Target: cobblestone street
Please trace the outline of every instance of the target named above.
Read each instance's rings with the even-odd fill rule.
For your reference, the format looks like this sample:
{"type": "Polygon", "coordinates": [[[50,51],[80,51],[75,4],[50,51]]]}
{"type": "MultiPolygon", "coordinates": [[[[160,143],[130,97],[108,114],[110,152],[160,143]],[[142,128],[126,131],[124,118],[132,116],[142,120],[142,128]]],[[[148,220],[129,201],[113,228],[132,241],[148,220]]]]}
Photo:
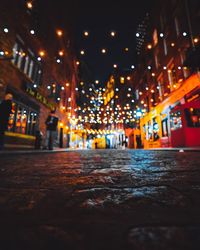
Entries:
{"type": "Polygon", "coordinates": [[[128,150],[84,150],[55,153],[33,154],[0,154],[0,245],[2,250],[12,249],[41,250],[45,249],[96,250],[110,249],[125,250],[133,249],[140,250],[148,250],[199,249],[200,242],[200,152],[160,151],[128,150]]]}

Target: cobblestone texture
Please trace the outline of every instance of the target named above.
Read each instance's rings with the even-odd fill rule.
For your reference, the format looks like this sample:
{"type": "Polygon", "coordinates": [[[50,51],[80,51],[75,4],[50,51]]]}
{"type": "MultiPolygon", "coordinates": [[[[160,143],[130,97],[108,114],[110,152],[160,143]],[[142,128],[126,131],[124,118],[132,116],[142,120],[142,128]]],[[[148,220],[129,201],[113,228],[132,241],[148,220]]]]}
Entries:
{"type": "Polygon", "coordinates": [[[187,250],[200,249],[200,152],[151,151],[135,150],[94,150],[92,151],[76,151],[48,154],[0,155],[0,244],[2,250],[12,249],[41,250],[45,249],[96,250],[112,249],[119,250],[187,250]]]}

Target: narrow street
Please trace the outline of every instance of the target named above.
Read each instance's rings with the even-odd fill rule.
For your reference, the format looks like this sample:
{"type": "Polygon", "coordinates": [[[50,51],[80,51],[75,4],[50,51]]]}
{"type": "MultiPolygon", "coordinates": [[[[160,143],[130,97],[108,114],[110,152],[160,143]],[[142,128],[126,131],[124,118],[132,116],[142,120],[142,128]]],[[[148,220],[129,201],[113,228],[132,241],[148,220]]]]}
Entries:
{"type": "Polygon", "coordinates": [[[110,249],[125,250],[134,249],[138,250],[187,249],[199,249],[200,239],[200,152],[159,151],[131,150],[82,150],[56,153],[11,155],[1,154],[0,159],[0,245],[2,250],[18,249],[39,250],[45,249],[96,250],[110,249]]]}

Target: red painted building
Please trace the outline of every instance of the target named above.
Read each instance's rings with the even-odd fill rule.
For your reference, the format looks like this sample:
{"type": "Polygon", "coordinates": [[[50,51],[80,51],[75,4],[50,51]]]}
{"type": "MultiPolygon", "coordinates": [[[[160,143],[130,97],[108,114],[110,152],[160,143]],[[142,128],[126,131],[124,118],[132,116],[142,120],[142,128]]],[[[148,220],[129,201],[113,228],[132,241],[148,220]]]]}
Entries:
{"type": "Polygon", "coordinates": [[[199,57],[200,36],[198,24],[200,23],[200,12],[199,1],[188,1],[173,0],[169,1],[159,1],[154,10],[150,15],[149,22],[142,46],[138,56],[138,65],[134,77],[137,107],[144,113],[140,119],[140,126],[143,146],[146,148],[157,147],[185,147],[200,146],[200,139],[199,135],[200,127],[200,81],[199,68],[200,64],[199,57]],[[196,118],[195,123],[190,123],[191,116],[196,118]]]}

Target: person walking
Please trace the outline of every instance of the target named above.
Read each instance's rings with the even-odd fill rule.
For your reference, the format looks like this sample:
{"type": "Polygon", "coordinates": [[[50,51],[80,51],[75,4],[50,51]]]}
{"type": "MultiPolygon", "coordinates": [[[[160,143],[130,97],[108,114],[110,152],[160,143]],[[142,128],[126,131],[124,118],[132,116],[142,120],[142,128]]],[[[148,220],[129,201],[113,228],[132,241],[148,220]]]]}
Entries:
{"type": "Polygon", "coordinates": [[[54,143],[56,136],[57,128],[58,124],[58,120],[59,120],[55,113],[55,110],[54,110],[52,111],[51,111],[45,122],[46,126],[46,134],[45,145],[44,149],[54,150],[53,149],[54,143]]]}
{"type": "Polygon", "coordinates": [[[5,132],[8,128],[8,124],[10,115],[12,112],[12,101],[13,97],[12,94],[8,93],[5,97],[3,101],[1,102],[0,107],[0,150],[3,150],[4,146],[5,134],[5,132]]]}

